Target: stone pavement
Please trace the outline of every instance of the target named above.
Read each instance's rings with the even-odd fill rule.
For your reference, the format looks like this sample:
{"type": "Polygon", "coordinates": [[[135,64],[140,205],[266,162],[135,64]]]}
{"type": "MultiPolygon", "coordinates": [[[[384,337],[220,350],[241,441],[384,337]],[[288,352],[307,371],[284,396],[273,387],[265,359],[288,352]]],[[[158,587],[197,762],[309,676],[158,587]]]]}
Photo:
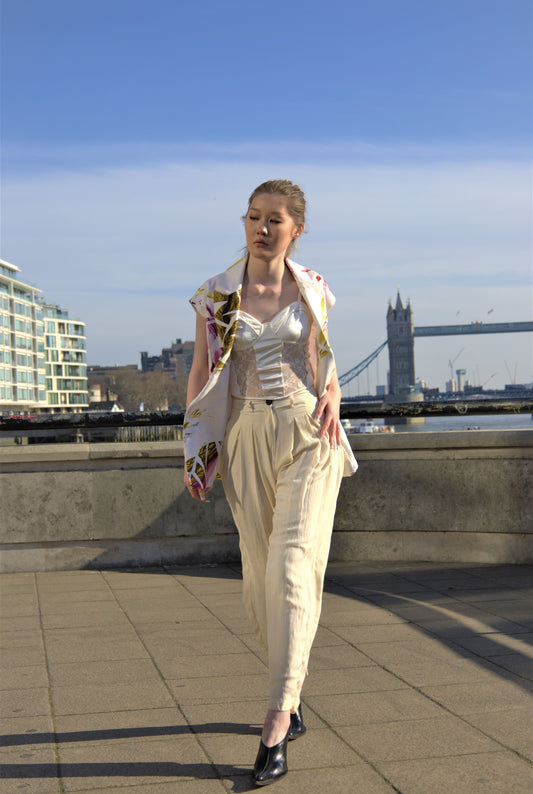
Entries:
{"type": "MultiPolygon", "coordinates": [[[[264,659],[242,610],[239,566],[201,567],[134,571],[82,571],[3,574],[1,583],[1,789],[4,794],[63,792],[126,792],[130,794],[206,794],[253,791],[250,775],[266,705],[267,680],[264,659]]],[[[533,566],[463,565],[374,563],[329,565],[321,622],[302,699],[308,734],[289,745],[290,773],[271,790],[312,794],[445,794],[530,794],[533,790],[533,566]]]]}

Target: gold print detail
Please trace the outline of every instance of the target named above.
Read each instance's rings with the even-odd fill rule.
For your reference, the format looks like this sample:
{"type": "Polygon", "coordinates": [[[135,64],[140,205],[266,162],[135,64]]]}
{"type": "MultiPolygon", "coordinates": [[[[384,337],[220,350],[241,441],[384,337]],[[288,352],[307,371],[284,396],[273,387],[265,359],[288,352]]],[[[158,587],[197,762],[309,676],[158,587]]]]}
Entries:
{"type": "Polygon", "coordinates": [[[189,475],[192,475],[194,480],[203,483],[205,482],[206,470],[209,464],[217,458],[218,454],[217,444],[214,442],[210,442],[202,446],[195,457],[188,458],[185,463],[186,470],[189,475]]]}
{"type": "MultiPolygon", "coordinates": [[[[236,321],[240,304],[240,295],[238,291],[230,294],[220,292],[215,290],[213,294],[215,320],[220,338],[223,346],[223,357],[228,351],[232,345],[237,326],[236,321]]],[[[221,368],[222,365],[218,362],[217,367],[221,368]]]]}

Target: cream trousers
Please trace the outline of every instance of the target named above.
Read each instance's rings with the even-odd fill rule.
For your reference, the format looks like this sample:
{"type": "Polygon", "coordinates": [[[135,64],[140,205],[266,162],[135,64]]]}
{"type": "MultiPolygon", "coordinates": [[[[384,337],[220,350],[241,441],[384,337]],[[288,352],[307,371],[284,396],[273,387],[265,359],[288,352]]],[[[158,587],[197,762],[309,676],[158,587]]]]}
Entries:
{"type": "Polygon", "coordinates": [[[317,403],[317,398],[306,391],[275,401],[233,399],[233,409],[227,427],[220,464],[220,471],[226,493],[239,533],[243,572],[243,592],[244,602],[255,632],[267,651],[270,679],[270,709],[294,711],[298,706],[312,644],[317,630],[321,607],[324,575],[328,557],[336,503],[344,466],[342,447],[331,450],[328,439],[319,440],[320,423],[311,417],[317,403]]]}

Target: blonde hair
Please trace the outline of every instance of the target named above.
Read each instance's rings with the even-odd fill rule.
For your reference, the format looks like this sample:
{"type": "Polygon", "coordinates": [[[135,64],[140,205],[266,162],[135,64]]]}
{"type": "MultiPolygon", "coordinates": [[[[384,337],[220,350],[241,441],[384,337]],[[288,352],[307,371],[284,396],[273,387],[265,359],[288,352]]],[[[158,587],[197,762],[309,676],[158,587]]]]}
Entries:
{"type": "MultiPolygon", "coordinates": [[[[248,205],[248,210],[254,199],[261,194],[279,194],[287,198],[287,210],[295,225],[298,226],[305,224],[306,200],[302,189],[297,185],[286,179],[277,179],[263,182],[253,191],[249,198],[248,205]]],[[[296,240],[292,240],[287,250],[287,255],[290,255],[296,244],[296,240]]]]}

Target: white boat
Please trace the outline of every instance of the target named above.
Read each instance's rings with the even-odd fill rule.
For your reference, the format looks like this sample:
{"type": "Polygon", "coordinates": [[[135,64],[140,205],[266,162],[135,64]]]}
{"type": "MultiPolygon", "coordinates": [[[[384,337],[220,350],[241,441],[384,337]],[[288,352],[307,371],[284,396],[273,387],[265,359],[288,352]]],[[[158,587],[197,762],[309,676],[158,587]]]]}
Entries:
{"type": "Polygon", "coordinates": [[[374,433],[379,432],[379,427],[371,420],[364,420],[355,428],[356,432],[368,434],[369,433],[374,433]]]}
{"type": "Polygon", "coordinates": [[[360,433],[365,434],[370,434],[383,432],[387,433],[394,432],[395,430],[394,426],[388,425],[379,425],[371,420],[362,420],[361,423],[353,428],[352,432],[360,433]]]}

